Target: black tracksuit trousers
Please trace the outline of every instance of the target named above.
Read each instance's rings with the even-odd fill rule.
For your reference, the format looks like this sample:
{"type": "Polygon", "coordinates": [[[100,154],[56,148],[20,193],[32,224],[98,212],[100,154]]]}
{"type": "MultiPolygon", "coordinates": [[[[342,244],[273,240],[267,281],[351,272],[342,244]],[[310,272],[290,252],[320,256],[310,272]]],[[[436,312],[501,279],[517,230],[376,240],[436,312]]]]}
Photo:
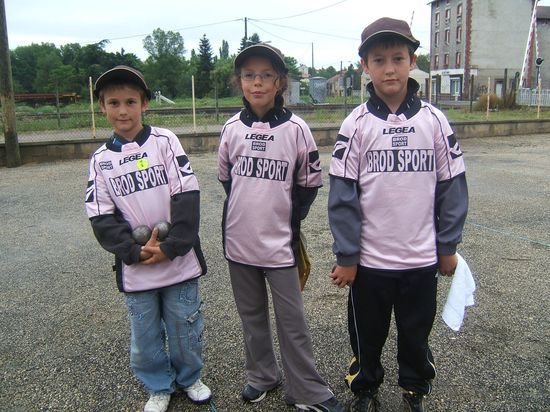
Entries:
{"type": "Polygon", "coordinates": [[[435,267],[424,268],[399,272],[380,271],[358,266],[357,276],[350,290],[348,300],[348,326],[351,344],[354,355],[346,381],[353,392],[378,388],[383,383],[384,371],[381,361],[381,354],[388,335],[393,308],[396,323],[399,373],[398,383],[403,389],[429,395],[431,388],[431,382],[435,375],[435,367],[432,355],[428,345],[428,338],[436,315],[436,303],[437,281],[435,267]]]}

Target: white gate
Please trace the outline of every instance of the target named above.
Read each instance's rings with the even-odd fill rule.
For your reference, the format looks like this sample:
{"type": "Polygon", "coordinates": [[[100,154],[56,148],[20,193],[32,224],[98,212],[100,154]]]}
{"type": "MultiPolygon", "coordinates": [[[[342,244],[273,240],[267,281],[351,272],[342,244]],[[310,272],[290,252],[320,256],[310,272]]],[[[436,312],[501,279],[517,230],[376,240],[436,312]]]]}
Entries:
{"type": "MultiPolygon", "coordinates": [[[[539,102],[539,94],[537,89],[519,88],[516,93],[516,103],[519,105],[534,106],[538,106],[539,102]]],[[[540,95],[540,105],[543,106],[550,107],[550,89],[542,89],[540,95]]]]}

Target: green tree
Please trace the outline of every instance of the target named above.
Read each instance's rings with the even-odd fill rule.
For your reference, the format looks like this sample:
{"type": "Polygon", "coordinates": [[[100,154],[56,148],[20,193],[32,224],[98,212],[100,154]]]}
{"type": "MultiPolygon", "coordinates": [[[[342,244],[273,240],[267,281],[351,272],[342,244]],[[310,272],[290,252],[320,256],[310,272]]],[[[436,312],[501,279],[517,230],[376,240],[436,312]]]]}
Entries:
{"type": "Polygon", "coordinates": [[[62,68],[62,72],[68,76],[64,79],[57,79],[58,84],[63,84],[68,87],[67,91],[75,91],[79,93],[83,96],[89,97],[89,76],[94,81],[98,78],[100,74],[116,65],[122,64],[131,66],[142,70],[142,63],[136,55],[132,54],[126,54],[122,48],[120,52],[112,53],[106,52],[104,49],[109,42],[108,40],[104,40],[97,43],[82,46],[76,43],[67,44],[60,47],[61,58],[63,64],[72,67],[74,73],[70,74],[66,68],[62,68]]]}
{"type": "Polygon", "coordinates": [[[72,92],[77,93],[82,95],[83,89],[82,79],[75,70],[73,66],[62,64],[52,69],[49,78],[51,89],[57,91],[61,93],[66,92],[72,92]]]}
{"type": "Polygon", "coordinates": [[[210,75],[214,67],[212,49],[210,42],[204,33],[199,42],[198,65],[196,75],[196,94],[198,98],[202,98],[208,95],[211,89],[211,80],[210,75]]]}
{"type": "Polygon", "coordinates": [[[158,60],[166,56],[175,56],[183,59],[184,55],[186,52],[183,39],[180,33],[170,31],[166,32],[159,28],[158,28],[153,31],[152,35],[148,35],[143,41],[144,48],[153,60],[158,60]]]}
{"type": "Polygon", "coordinates": [[[216,89],[218,97],[228,97],[234,95],[236,91],[233,85],[233,59],[229,57],[225,59],[220,59],[216,61],[214,68],[211,74],[212,83],[216,89]]]}
{"type": "Polygon", "coordinates": [[[144,74],[152,91],[159,91],[164,95],[171,98],[180,95],[186,95],[185,91],[184,76],[187,67],[184,56],[186,51],[184,47],[184,41],[181,35],[177,32],[170,31],[166,32],[159,28],[157,28],[143,40],[143,45],[149,56],[146,60],[143,69],[144,74]]]}
{"type": "Polygon", "coordinates": [[[141,69],[143,65],[141,61],[138,56],[132,53],[126,53],[123,47],[120,52],[116,52],[113,57],[114,59],[114,65],[125,65],[139,69],[141,69]]]}
{"type": "Polygon", "coordinates": [[[332,66],[329,66],[329,67],[316,70],[316,76],[327,78],[327,79],[332,77],[337,74],[337,73],[336,69],[332,66]]]}
{"type": "Polygon", "coordinates": [[[230,58],[229,57],[229,45],[227,41],[226,40],[222,40],[222,45],[219,49],[219,57],[221,60],[230,58]]]}
{"type": "Polygon", "coordinates": [[[419,69],[429,73],[430,71],[430,55],[428,54],[421,54],[417,56],[417,66],[419,69]]]}
{"type": "Polygon", "coordinates": [[[109,56],[109,54],[104,50],[109,41],[107,40],[102,40],[102,41],[92,44],[85,45],[81,50],[79,57],[79,72],[86,78],[91,77],[95,80],[106,70],[112,67],[112,61],[109,56]]]}
{"type": "Polygon", "coordinates": [[[39,62],[47,63],[50,68],[53,61],[57,60],[57,64],[61,64],[60,53],[53,43],[44,43],[40,44],[32,44],[28,46],[19,46],[10,53],[14,83],[18,85],[19,90],[15,92],[26,93],[46,92],[43,88],[48,84],[47,71],[39,69],[39,62]]]}
{"type": "Polygon", "coordinates": [[[254,44],[261,43],[260,37],[257,33],[253,33],[252,36],[248,37],[249,38],[243,37],[241,40],[239,51],[239,52],[243,50],[245,48],[254,44]]]}
{"type": "Polygon", "coordinates": [[[297,60],[293,57],[288,56],[284,56],[284,60],[289,70],[289,75],[292,77],[299,78],[300,76],[299,64],[298,64],[297,60]]]}

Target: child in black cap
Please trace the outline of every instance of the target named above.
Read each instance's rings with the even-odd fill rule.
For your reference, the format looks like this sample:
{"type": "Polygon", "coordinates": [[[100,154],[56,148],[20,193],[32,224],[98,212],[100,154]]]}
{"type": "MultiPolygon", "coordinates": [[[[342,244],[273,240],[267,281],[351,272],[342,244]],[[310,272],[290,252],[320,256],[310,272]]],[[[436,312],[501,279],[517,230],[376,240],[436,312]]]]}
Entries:
{"type": "Polygon", "coordinates": [[[390,18],[380,18],[362,31],[359,52],[362,67],[372,80],[367,87],[370,94],[368,102],[358,107],[344,120],[338,135],[330,164],[329,221],[334,240],[333,249],[338,263],[330,276],[338,287],[349,285],[348,326],[353,356],[346,381],[355,396],[350,406],[350,411],[375,411],[378,407],[378,388],[383,383],[384,372],[380,358],[387,337],[393,309],[397,328],[399,376],[398,383],[402,388],[405,411],[424,411],[424,396],[430,393],[435,368],[428,342],[436,311],[437,269],[443,275],[452,276],[457,265],[456,248],[460,241],[468,206],[468,197],[463,157],[452,129],[442,112],[417,98],[418,83],[408,75],[416,62],[415,51],[419,45],[406,22],[390,18]]]}
{"type": "Polygon", "coordinates": [[[286,402],[303,411],[335,412],[344,410],[316,370],[310,333],[306,322],[297,269],[300,222],[305,218],[322,182],[318,151],[309,127],[303,120],[284,107],[283,93],[287,85],[288,68],[280,51],[271,45],[257,44],[240,51],[235,60],[235,74],[237,82],[243,93],[244,109],[227,121],[222,130],[219,151],[219,178],[227,194],[224,210],[223,229],[224,252],[227,259],[235,303],[242,322],[245,345],[247,382],[242,392],[244,401],[255,403],[264,399],[266,393],[281,384],[283,376],[275,354],[269,314],[268,283],[274,310],[285,381],[286,402]]]}
{"type": "Polygon", "coordinates": [[[91,156],[86,194],[86,208],[95,236],[102,247],[115,255],[115,263],[117,286],[124,294],[129,316],[131,333],[130,362],[134,374],[143,384],[150,395],[143,412],[163,412],[167,410],[171,396],[179,386],[194,403],[207,403],[211,397],[211,391],[200,379],[203,366],[202,347],[203,320],[201,299],[199,291],[199,277],[206,273],[206,265],[201,249],[199,237],[200,209],[200,194],[197,179],[177,136],[169,130],[142,124],[142,113],[147,109],[151,93],[141,72],[129,66],[117,66],[102,74],[96,81],[94,93],[99,100],[100,107],[113,127],[113,135],[91,156]],[[153,229],[146,243],[134,237],[136,228],[146,226],[152,228],[162,221],[170,221],[170,227],[165,239],[159,235],[159,229],[153,229]]]}

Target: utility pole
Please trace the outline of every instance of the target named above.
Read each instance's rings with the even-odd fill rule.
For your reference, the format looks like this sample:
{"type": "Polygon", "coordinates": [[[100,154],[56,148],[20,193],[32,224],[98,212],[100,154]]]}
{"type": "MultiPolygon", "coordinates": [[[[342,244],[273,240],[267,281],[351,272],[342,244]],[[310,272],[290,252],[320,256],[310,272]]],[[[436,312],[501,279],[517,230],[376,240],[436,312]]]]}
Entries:
{"type": "Polygon", "coordinates": [[[245,42],[243,46],[245,46],[242,48],[246,48],[248,45],[247,24],[247,17],[245,17],[244,20],[244,34],[245,42]]]}
{"type": "Polygon", "coordinates": [[[16,167],[21,165],[21,160],[19,146],[16,129],[15,104],[13,89],[10,54],[7,32],[6,16],[5,9],[4,0],[0,0],[0,104],[2,105],[5,142],[6,162],[7,167],[16,167]]]}
{"type": "Polygon", "coordinates": [[[313,70],[315,68],[314,63],[314,44],[312,41],[311,46],[311,66],[313,70]]]}

